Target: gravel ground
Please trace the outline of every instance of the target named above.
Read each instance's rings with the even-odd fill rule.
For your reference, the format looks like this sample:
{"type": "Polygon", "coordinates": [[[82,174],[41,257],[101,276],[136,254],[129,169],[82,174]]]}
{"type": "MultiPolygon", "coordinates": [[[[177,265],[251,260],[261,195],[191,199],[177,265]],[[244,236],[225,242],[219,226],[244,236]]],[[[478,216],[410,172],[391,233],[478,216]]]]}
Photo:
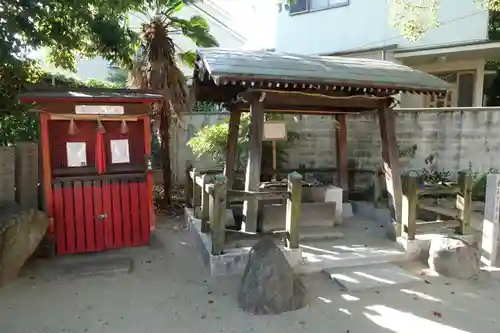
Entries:
{"type": "MultiPolygon", "coordinates": [[[[209,278],[179,220],[171,220],[158,227],[158,240],[154,246],[109,252],[95,257],[124,256],[133,259],[133,270],[129,273],[81,277],[63,276],[56,278],[48,274],[57,260],[47,261],[39,260],[31,264],[19,281],[0,290],[0,333],[57,332],[150,333],[281,332],[347,333],[408,332],[452,332],[500,332],[498,299],[500,299],[500,273],[484,273],[478,281],[464,282],[425,275],[426,281],[402,286],[392,286],[346,294],[339,291],[337,287],[323,275],[317,274],[304,277],[311,301],[306,308],[277,316],[255,316],[244,313],[237,307],[235,299],[238,278],[209,278]]],[[[407,270],[420,274],[420,267],[408,264],[407,270]]]]}

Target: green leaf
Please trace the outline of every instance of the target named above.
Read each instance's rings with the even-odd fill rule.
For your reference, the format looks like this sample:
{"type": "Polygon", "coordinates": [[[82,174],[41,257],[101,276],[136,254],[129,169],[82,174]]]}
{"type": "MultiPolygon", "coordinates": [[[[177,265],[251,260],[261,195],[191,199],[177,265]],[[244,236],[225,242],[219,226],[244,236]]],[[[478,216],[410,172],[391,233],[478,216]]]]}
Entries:
{"type": "Polygon", "coordinates": [[[178,52],[178,54],[177,54],[180,60],[184,63],[190,66],[190,67],[194,67],[196,60],[196,52],[192,51],[187,51],[183,52],[178,52]]]}

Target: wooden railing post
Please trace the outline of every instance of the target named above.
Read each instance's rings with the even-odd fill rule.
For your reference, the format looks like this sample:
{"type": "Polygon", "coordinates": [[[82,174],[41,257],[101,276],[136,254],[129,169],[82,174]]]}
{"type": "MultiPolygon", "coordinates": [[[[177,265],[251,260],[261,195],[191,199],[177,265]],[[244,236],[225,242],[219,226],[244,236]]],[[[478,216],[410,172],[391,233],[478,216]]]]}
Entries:
{"type": "Polygon", "coordinates": [[[418,187],[419,187],[417,175],[413,174],[403,175],[402,184],[403,189],[402,212],[402,221],[401,236],[407,240],[413,240],[415,239],[417,223],[416,225],[417,216],[418,196],[418,187]]]}
{"type": "Polygon", "coordinates": [[[288,175],[288,190],[291,194],[287,200],[286,213],[286,229],[288,233],[287,247],[291,249],[298,248],[299,246],[299,220],[301,212],[301,207],[302,177],[298,172],[293,172],[288,175]]]}
{"type": "Polygon", "coordinates": [[[471,173],[467,171],[460,171],[458,178],[458,184],[460,187],[460,192],[457,196],[457,201],[456,205],[460,212],[460,227],[455,231],[462,235],[467,233],[470,226],[471,215],[472,195],[472,183],[473,181],[471,173]]]}
{"type": "Polygon", "coordinates": [[[192,200],[193,212],[195,217],[198,218],[200,217],[200,213],[198,211],[198,207],[202,206],[201,205],[201,188],[197,183],[197,178],[200,174],[200,173],[195,167],[192,171],[192,200]]]}
{"type": "Polygon", "coordinates": [[[214,181],[214,185],[212,193],[212,203],[210,206],[210,228],[212,243],[212,254],[217,255],[221,254],[225,243],[225,233],[226,215],[227,211],[226,207],[227,183],[227,178],[223,175],[216,175],[214,181]]]}
{"type": "Polygon", "coordinates": [[[381,190],[380,177],[379,170],[377,169],[375,169],[373,177],[373,196],[374,208],[378,208],[381,200],[381,190]]]}
{"type": "Polygon", "coordinates": [[[210,199],[209,201],[210,196],[206,188],[207,184],[209,183],[210,177],[210,176],[206,174],[202,176],[201,200],[201,222],[202,220],[201,231],[205,233],[209,232],[209,227],[208,222],[210,217],[210,213],[209,209],[210,205],[210,199]]]}
{"type": "Polygon", "coordinates": [[[190,173],[192,169],[192,166],[188,164],[186,168],[186,173],[185,178],[186,176],[185,183],[185,187],[184,192],[186,205],[189,209],[191,206],[192,208],[191,199],[193,195],[193,183],[191,179],[190,173]]]}

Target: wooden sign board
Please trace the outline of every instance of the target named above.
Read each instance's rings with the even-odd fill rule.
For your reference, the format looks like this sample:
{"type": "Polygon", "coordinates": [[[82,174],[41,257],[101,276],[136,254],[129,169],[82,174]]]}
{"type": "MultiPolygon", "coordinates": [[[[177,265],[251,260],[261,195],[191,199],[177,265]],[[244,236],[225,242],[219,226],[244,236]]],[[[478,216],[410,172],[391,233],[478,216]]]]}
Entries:
{"type": "Polygon", "coordinates": [[[264,123],[263,137],[263,141],[286,141],[287,139],[287,132],[286,123],[282,121],[268,121],[264,123]]]}

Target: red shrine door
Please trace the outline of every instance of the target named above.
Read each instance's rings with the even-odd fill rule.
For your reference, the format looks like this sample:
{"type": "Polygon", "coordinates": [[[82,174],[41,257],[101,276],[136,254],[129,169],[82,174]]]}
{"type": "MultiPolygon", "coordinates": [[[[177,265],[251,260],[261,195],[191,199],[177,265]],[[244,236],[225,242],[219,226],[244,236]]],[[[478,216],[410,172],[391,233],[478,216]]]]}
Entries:
{"type": "Polygon", "coordinates": [[[150,231],[152,224],[152,202],[149,193],[151,179],[146,164],[147,149],[145,143],[145,126],[150,126],[147,119],[126,122],[127,132],[122,131],[123,121],[101,121],[97,127],[95,121],[82,120],[78,121],[59,120],[49,121],[49,132],[51,137],[52,153],[51,159],[53,171],[52,183],[54,222],[57,254],[65,254],[91,252],[124,247],[144,245],[149,243],[150,231]],[[72,126],[78,129],[69,134],[67,129],[72,126]],[[97,136],[98,127],[102,127],[101,137],[97,136]]]}

